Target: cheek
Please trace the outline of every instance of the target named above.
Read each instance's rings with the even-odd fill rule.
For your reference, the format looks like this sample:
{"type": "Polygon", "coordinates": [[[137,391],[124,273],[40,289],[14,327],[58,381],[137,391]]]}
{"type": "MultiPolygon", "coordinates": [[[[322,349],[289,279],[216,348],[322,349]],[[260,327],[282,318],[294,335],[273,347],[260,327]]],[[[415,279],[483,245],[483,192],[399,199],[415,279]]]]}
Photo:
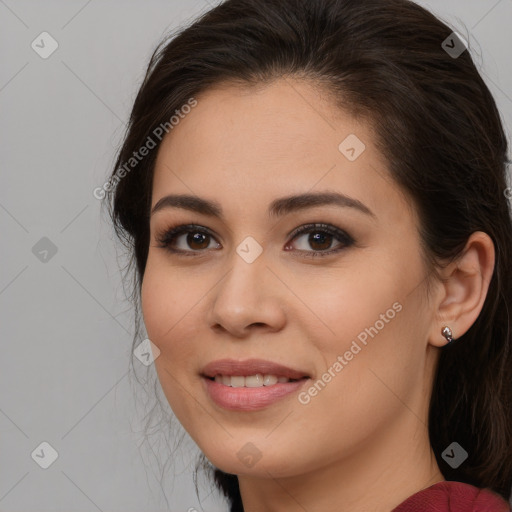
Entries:
{"type": "Polygon", "coordinates": [[[198,328],[197,317],[201,302],[211,285],[203,280],[191,278],[191,272],[169,266],[167,262],[159,260],[156,256],[148,259],[141,287],[141,300],[142,314],[149,339],[158,347],[161,353],[156,362],[172,369],[173,373],[177,371],[190,371],[193,364],[197,362],[197,348],[193,351],[198,338],[198,328]]]}
{"type": "Polygon", "coordinates": [[[165,265],[157,265],[149,257],[141,288],[141,305],[144,322],[149,339],[159,348],[160,352],[154,363],[160,384],[170,406],[182,424],[189,427],[187,418],[197,417],[198,411],[194,409],[194,401],[187,400],[188,394],[183,390],[190,389],[190,379],[195,375],[193,341],[197,334],[192,334],[193,327],[191,306],[198,300],[193,297],[187,297],[186,289],[181,284],[179,274],[173,270],[169,271],[165,265]]]}
{"type": "Polygon", "coordinates": [[[172,339],[180,327],[179,320],[186,316],[187,309],[187,294],[180,282],[175,271],[166,271],[164,266],[149,257],[143,279],[141,290],[141,304],[144,321],[149,338],[162,351],[167,350],[169,344],[168,340],[172,339]]]}
{"type": "Polygon", "coordinates": [[[148,257],[148,259],[141,287],[141,306],[144,323],[148,337],[158,348],[160,352],[154,363],[160,382],[164,382],[169,379],[164,370],[167,366],[164,361],[169,357],[166,344],[164,343],[165,333],[172,324],[172,318],[169,317],[169,313],[172,309],[168,307],[170,299],[165,292],[158,274],[148,257]]]}
{"type": "Polygon", "coordinates": [[[144,321],[149,338],[161,349],[161,338],[172,323],[172,318],[168,315],[174,310],[173,295],[168,293],[167,286],[162,280],[157,268],[148,261],[142,282],[141,293],[141,304],[144,321]]]}
{"type": "Polygon", "coordinates": [[[350,272],[334,273],[326,273],[316,276],[306,287],[302,287],[301,295],[306,304],[311,304],[311,310],[315,315],[308,314],[319,326],[326,336],[318,338],[324,349],[330,352],[329,348],[339,351],[349,347],[352,340],[362,333],[361,338],[364,339],[364,333],[377,322],[379,333],[388,330],[399,315],[393,307],[394,303],[401,300],[403,295],[397,282],[393,277],[393,272],[388,271],[384,273],[368,265],[368,268],[351,268],[350,272]],[[380,314],[385,315],[382,321],[380,314]]]}
{"type": "Polygon", "coordinates": [[[303,295],[316,315],[308,314],[302,325],[303,329],[310,334],[323,363],[322,371],[329,371],[337,377],[331,379],[333,383],[326,386],[333,392],[332,400],[351,400],[350,396],[363,398],[363,403],[354,402],[349,406],[356,409],[372,401],[374,396],[380,396],[378,388],[384,387],[376,375],[382,375],[382,379],[389,379],[405,394],[415,376],[418,361],[422,353],[421,337],[423,333],[421,319],[424,314],[424,305],[421,300],[421,290],[411,293],[420,278],[422,268],[412,258],[407,269],[397,263],[398,259],[381,254],[377,260],[361,264],[342,275],[319,275],[314,281],[315,285],[303,289],[303,295]],[[398,383],[396,375],[401,375],[404,379],[398,383]]]}

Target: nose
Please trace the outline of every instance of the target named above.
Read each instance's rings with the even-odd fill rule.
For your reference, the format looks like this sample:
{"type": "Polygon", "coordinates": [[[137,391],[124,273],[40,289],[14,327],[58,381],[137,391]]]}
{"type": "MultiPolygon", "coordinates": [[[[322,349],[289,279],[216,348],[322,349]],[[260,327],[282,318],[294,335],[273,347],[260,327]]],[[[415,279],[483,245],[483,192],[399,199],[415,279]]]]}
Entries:
{"type": "Polygon", "coordinates": [[[286,322],[286,317],[284,309],[286,289],[275,275],[275,271],[271,271],[268,267],[264,251],[253,263],[248,263],[234,251],[233,257],[229,259],[230,269],[227,273],[214,288],[210,297],[212,301],[207,314],[208,321],[211,328],[220,332],[227,332],[238,338],[245,338],[255,329],[262,331],[274,332],[282,329],[286,322]]]}

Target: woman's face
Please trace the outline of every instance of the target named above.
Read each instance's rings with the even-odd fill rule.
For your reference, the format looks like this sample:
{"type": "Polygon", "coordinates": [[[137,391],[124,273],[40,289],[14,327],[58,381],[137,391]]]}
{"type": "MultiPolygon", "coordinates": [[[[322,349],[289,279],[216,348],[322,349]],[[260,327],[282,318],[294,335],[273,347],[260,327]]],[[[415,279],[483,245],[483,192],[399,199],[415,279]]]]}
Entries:
{"type": "Polygon", "coordinates": [[[197,98],[198,103],[165,137],[159,150],[153,183],[152,206],[161,205],[150,218],[151,241],[142,287],[142,309],[148,337],[161,351],[155,362],[161,386],[176,416],[212,463],[227,472],[265,477],[296,475],[345,460],[381,445],[391,448],[426,428],[431,377],[437,352],[433,333],[434,312],[425,295],[427,273],[421,257],[417,216],[388,173],[369,126],[334,108],[326,96],[309,83],[283,78],[264,88],[217,87],[197,98]],[[160,241],[171,227],[194,224],[166,240],[167,247],[160,241]],[[168,196],[194,196],[198,202],[161,201],[168,196]],[[268,362],[244,366],[234,364],[257,359],[268,362]],[[225,374],[212,381],[203,374],[225,374]],[[294,234],[295,229],[307,226],[303,233],[294,234]],[[295,375],[272,364],[297,371],[295,375]],[[231,359],[232,365],[214,362],[231,359]]]}

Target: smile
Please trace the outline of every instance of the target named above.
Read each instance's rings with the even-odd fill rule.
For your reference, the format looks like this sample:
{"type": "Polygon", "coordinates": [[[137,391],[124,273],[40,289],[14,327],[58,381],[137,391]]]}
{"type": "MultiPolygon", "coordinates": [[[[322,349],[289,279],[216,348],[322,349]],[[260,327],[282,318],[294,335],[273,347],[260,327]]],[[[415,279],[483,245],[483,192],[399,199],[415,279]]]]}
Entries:
{"type": "Polygon", "coordinates": [[[228,386],[237,388],[242,387],[256,388],[266,386],[272,386],[278,383],[280,383],[296,381],[298,379],[291,379],[287,377],[268,374],[263,375],[259,373],[257,374],[248,376],[234,375],[225,375],[217,374],[214,378],[215,382],[228,386]]]}

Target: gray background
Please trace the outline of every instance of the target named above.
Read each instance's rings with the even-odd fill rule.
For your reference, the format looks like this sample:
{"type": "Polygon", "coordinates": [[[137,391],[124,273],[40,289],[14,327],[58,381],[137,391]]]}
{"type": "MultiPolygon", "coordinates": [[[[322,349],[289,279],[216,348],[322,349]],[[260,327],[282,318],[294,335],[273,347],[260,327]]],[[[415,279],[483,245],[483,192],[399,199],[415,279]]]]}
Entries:
{"type": "MultiPolygon", "coordinates": [[[[0,192],[1,261],[0,270],[0,321],[2,340],[0,367],[0,508],[1,512],[97,511],[135,512],[168,510],[181,511],[201,507],[192,484],[191,470],[197,450],[187,437],[182,449],[173,454],[169,446],[154,444],[146,453],[142,446],[142,413],[134,399],[137,388],[128,374],[133,328],[129,304],[124,299],[119,270],[123,260],[116,250],[110,230],[91,191],[104,183],[111,167],[136,93],[152,51],[166,31],[188,21],[211,6],[207,0],[160,1],[80,0],[47,2],[0,0],[0,30],[2,61],[0,72],[1,187],[0,192]],[[60,46],[48,59],[42,59],[30,46],[42,31],[48,31],[60,46]],[[45,471],[30,456],[44,440],[58,452],[58,459],[45,471]],[[47,237],[58,251],[44,262],[32,250],[42,237],[47,237]],[[151,451],[171,457],[174,464],[160,487],[160,471],[151,451]]],[[[509,133],[512,125],[512,68],[510,64],[512,0],[434,0],[421,2],[465,35],[467,26],[471,52],[496,98],[509,133]]],[[[204,485],[200,495],[204,509],[213,512],[224,510],[221,499],[204,485]]]]}

